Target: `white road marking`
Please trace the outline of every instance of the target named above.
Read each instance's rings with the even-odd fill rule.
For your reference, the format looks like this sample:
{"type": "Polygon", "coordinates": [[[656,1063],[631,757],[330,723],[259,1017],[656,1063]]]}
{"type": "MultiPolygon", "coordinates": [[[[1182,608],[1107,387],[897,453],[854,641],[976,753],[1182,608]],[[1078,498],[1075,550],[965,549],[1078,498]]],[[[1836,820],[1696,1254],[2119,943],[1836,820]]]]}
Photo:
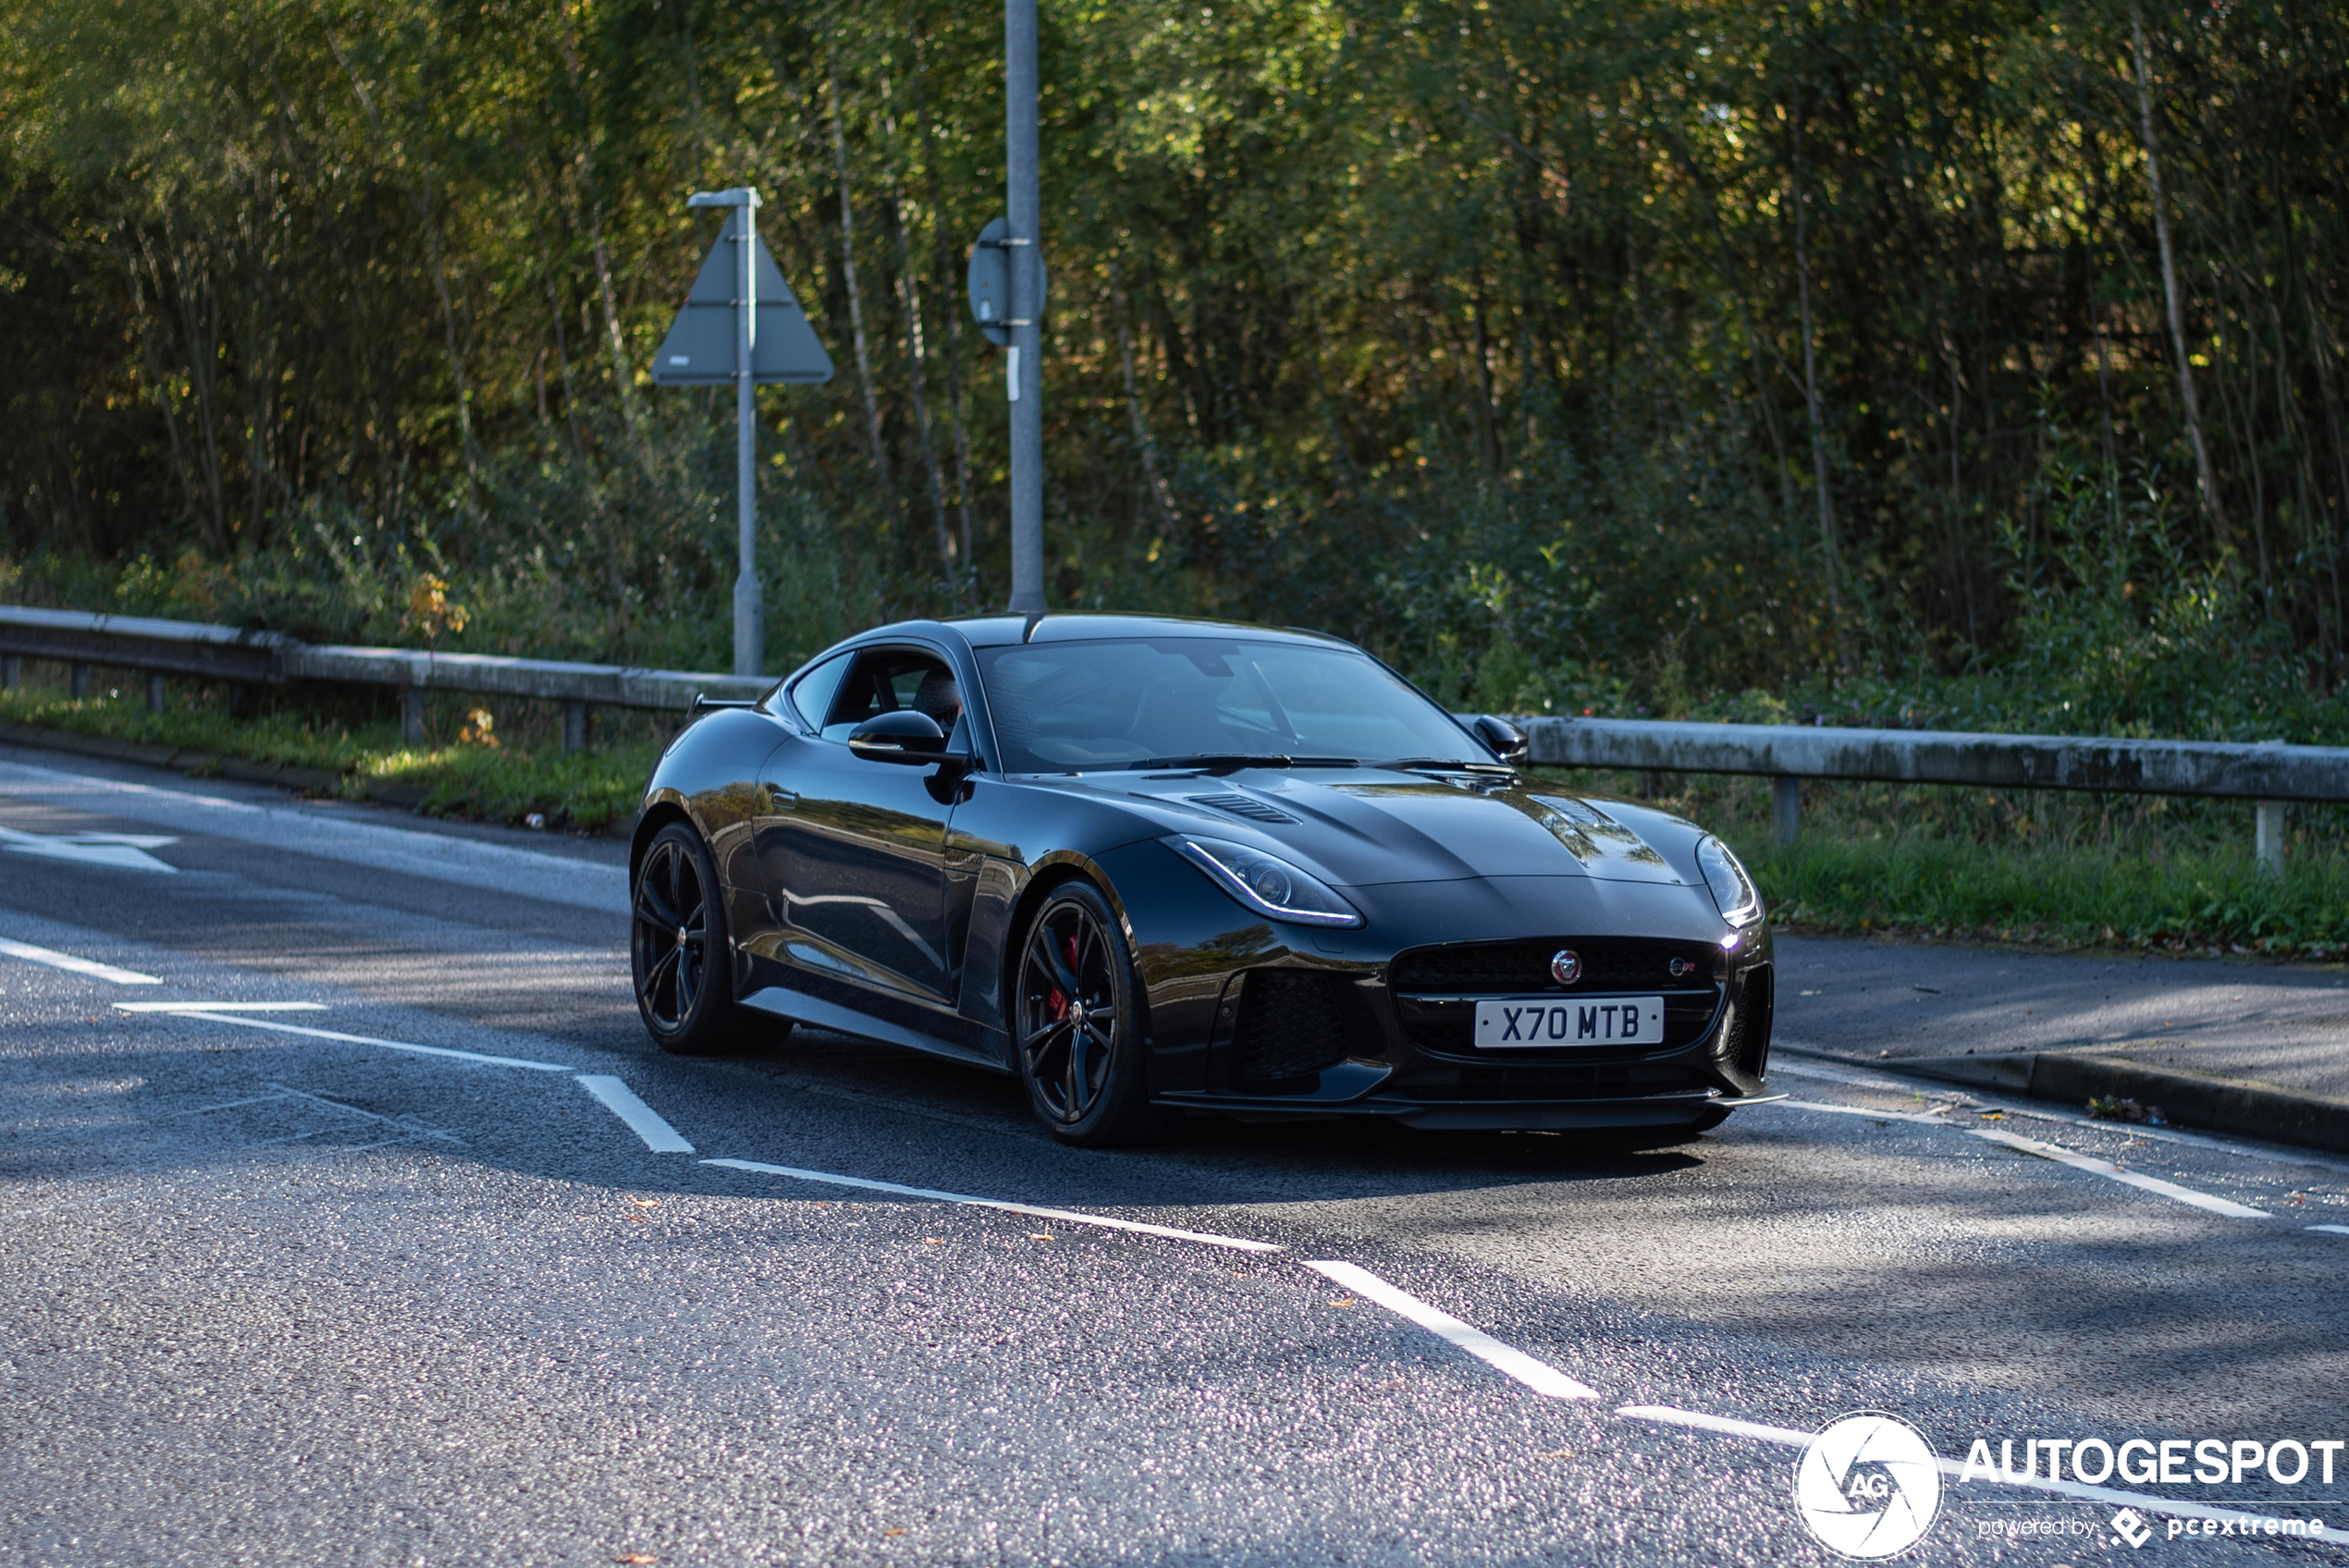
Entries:
{"type": "Polygon", "coordinates": [[[156,1001],[153,1002],[119,1002],[113,1004],[116,1010],[129,1013],[214,1013],[235,1012],[279,1012],[327,1011],[324,1004],[303,1001],[191,1001],[180,1002],[156,1001]]]}
{"type": "Polygon", "coordinates": [[[1778,1060],[1768,1063],[1765,1078],[1780,1075],[1833,1082],[1863,1087],[1900,1092],[1913,1092],[1914,1083],[1901,1083],[1845,1071],[1795,1063],[1778,1060]]]}
{"type": "Polygon", "coordinates": [[[740,1159],[709,1158],[701,1164],[779,1176],[806,1182],[985,1208],[1259,1253],[1284,1251],[1278,1244],[989,1198],[740,1159]]]}
{"type": "Polygon", "coordinates": [[[2223,1216],[2241,1219],[2271,1219],[2268,1212],[2127,1170],[2105,1160],[1996,1129],[1978,1128],[1966,1130],[1974,1136],[2078,1169],[2223,1216]]]}
{"type": "Polygon", "coordinates": [[[2314,1224],[2304,1227],[2309,1231],[2345,1235],[2349,1235],[2349,1226],[2330,1224],[2314,1224]]]}
{"type": "Polygon", "coordinates": [[[1872,1109],[1865,1108],[1788,1099],[1763,1103],[1777,1104],[1788,1108],[1840,1114],[1888,1121],[1900,1121],[1941,1127],[1951,1126],[1944,1111],[1924,1113],[1872,1109]]]}
{"type": "Polygon", "coordinates": [[[1597,1391],[1539,1360],[1496,1340],[1471,1326],[1408,1293],[1353,1264],[1332,1260],[1307,1260],[1305,1265],[1334,1282],[1399,1315],[1543,1395],[1568,1399],[1597,1399],[1597,1391]]]}
{"type": "Polygon", "coordinates": [[[81,832],[60,835],[43,835],[0,827],[0,850],[87,864],[174,874],[179,869],[145,851],[150,849],[178,841],[175,837],[81,832]]]}
{"type": "Polygon", "coordinates": [[[142,822],[255,844],[276,853],[296,853],[623,916],[629,908],[626,867],[528,850],[457,835],[402,828],[333,815],[326,810],[284,802],[251,802],[93,777],[20,763],[0,762],[0,794],[68,801],[92,810],[135,816],[142,822]]]}
{"type": "MultiPolygon", "coordinates": [[[[2180,1517],[2248,1522],[2264,1528],[2270,1516],[2164,1498],[2086,1483],[2041,1478],[2017,1479],[2000,1476],[1988,1478],[1987,1484],[2016,1487],[2180,1517]]],[[[1616,1410],[1618,1415],[1801,1448],[1810,1445],[1814,1433],[1666,1406],[1628,1405],[1616,1410]]],[[[1964,1466],[1961,1461],[1937,1455],[1937,1469],[1953,1479],[1962,1476],[1964,1466]]],[[[1978,1475],[1966,1484],[1983,1484],[1986,1478],[1978,1475]]],[[[2333,1539],[2339,1532],[2328,1529],[2324,1539],[2333,1539]]]]}
{"type": "Polygon", "coordinates": [[[553,1072],[576,1072],[572,1066],[402,1042],[277,1023],[264,1019],[211,1011],[195,1011],[166,1014],[274,1032],[488,1065],[553,1072]]]}
{"type": "Polygon", "coordinates": [[[0,938],[0,953],[60,970],[122,985],[161,985],[157,977],[122,969],[27,943],[0,938]]]}
{"type": "Polygon", "coordinates": [[[652,1152],[693,1154],[695,1148],[616,1075],[577,1075],[575,1081],[626,1124],[652,1152]]]}

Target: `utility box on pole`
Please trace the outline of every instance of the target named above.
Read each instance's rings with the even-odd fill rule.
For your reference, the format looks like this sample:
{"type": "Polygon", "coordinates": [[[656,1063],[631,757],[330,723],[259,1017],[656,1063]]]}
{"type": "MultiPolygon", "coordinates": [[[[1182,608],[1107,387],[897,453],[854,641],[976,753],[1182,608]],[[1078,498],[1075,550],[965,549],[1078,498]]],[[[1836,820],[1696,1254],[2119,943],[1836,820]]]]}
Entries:
{"type": "Polygon", "coordinates": [[[756,191],[747,187],[692,195],[689,206],[729,209],[724,230],[706,259],[683,307],[655,358],[652,379],[666,386],[733,384],[737,389],[738,575],[734,590],[734,674],[754,676],[763,673],[763,604],[756,570],[755,386],[759,383],[818,383],[830,380],[834,366],[756,229],[756,191]]]}

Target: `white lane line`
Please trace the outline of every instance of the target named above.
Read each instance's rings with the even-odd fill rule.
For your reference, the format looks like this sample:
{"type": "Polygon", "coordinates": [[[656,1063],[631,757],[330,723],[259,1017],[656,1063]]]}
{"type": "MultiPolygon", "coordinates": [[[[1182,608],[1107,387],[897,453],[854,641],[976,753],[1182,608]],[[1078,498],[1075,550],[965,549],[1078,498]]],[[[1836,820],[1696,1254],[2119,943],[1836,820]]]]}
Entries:
{"type": "Polygon", "coordinates": [[[2345,1235],[2349,1235],[2349,1226],[2330,1224],[2314,1224],[2304,1227],[2308,1231],[2345,1235]]]}
{"type": "Polygon", "coordinates": [[[1769,1064],[1765,1077],[1781,1075],[1839,1083],[1855,1086],[1908,1093],[1914,1090],[1914,1083],[1900,1083],[1855,1072],[1795,1063],[1781,1059],[1769,1064]]]}
{"type": "Polygon", "coordinates": [[[1777,1104],[1787,1108],[1847,1115],[1887,1121],[1899,1121],[1940,1127],[1951,1126],[1943,1111],[1925,1113],[1881,1110],[1826,1103],[1785,1099],[1763,1103],[1777,1104]]]}
{"type": "Polygon", "coordinates": [[[154,1002],[116,1002],[115,1010],[129,1013],[196,1013],[326,1011],[325,1004],[302,1001],[197,1001],[176,1002],[158,1001],[154,1002]]]}
{"type": "Polygon", "coordinates": [[[0,953],[60,970],[122,985],[161,985],[157,977],[118,968],[24,942],[0,938],[0,953]]]}
{"type": "MultiPolygon", "coordinates": [[[[1978,1475],[1964,1483],[2010,1486],[2181,1517],[2248,1522],[2264,1529],[2269,1516],[2090,1484],[2035,1477],[2018,1479],[2001,1475],[1989,1476],[1978,1475]]],[[[1808,1447],[1814,1434],[1666,1406],[1627,1405],[1616,1410],[1620,1416],[1742,1437],[1798,1448],[1808,1447]]],[[[1964,1465],[1957,1460],[1937,1455],[1937,1467],[1954,1480],[1964,1479],[1964,1465]]],[[[2338,1532],[2329,1529],[2324,1538],[2332,1539],[2338,1532]]]]}
{"type": "Polygon", "coordinates": [[[1394,1312],[1544,1396],[1569,1399],[1597,1399],[1597,1391],[1541,1361],[1494,1338],[1350,1263],[1332,1260],[1306,1260],[1305,1265],[1339,1285],[1394,1312]]]}
{"type": "Polygon", "coordinates": [[[204,1020],[232,1025],[482,1064],[552,1072],[576,1072],[572,1066],[390,1040],[277,1023],[264,1019],[220,1012],[202,1011],[165,1015],[204,1020]]]}
{"type": "Polygon", "coordinates": [[[1967,1130],[1971,1135],[2041,1158],[2049,1159],[2223,1216],[2241,1219],[2271,1219],[2268,1212],[2124,1169],[2110,1162],[2000,1130],[1977,1128],[1967,1130]]]}
{"type": "Polygon", "coordinates": [[[693,1154],[695,1148],[619,1077],[609,1075],[577,1075],[575,1081],[633,1131],[652,1152],[693,1154]]]}
{"type": "Polygon", "coordinates": [[[1284,1251],[1278,1244],[989,1198],[741,1159],[709,1158],[701,1164],[779,1176],[812,1182],[973,1207],[1259,1253],[1284,1251]]]}

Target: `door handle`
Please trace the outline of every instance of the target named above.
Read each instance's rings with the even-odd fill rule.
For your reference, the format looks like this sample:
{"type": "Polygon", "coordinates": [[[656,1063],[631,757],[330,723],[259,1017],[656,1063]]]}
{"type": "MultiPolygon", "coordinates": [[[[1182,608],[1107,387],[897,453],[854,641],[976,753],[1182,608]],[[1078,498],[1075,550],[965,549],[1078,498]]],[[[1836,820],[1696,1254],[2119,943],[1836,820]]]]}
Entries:
{"type": "Polygon", "coordinates": [[[794,809],[800,800],[797,792],[769,785],[762,787],[765,809],[771,810],[794,809]]]}

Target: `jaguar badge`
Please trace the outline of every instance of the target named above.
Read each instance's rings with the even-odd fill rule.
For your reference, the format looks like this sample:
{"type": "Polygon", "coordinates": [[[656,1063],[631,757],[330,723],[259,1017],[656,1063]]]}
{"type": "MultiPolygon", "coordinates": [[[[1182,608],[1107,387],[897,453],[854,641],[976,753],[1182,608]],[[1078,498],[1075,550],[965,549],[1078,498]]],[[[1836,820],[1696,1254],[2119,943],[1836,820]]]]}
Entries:
{"type": "Polygon", "coordinates": [[[1553,978],[1559,986],[1573,986],[1580,978],[1582,972],[1582,962],[1579,954],[1569,949],[1561,949],[1551,957],[1549,967],[1553,978]]]}

